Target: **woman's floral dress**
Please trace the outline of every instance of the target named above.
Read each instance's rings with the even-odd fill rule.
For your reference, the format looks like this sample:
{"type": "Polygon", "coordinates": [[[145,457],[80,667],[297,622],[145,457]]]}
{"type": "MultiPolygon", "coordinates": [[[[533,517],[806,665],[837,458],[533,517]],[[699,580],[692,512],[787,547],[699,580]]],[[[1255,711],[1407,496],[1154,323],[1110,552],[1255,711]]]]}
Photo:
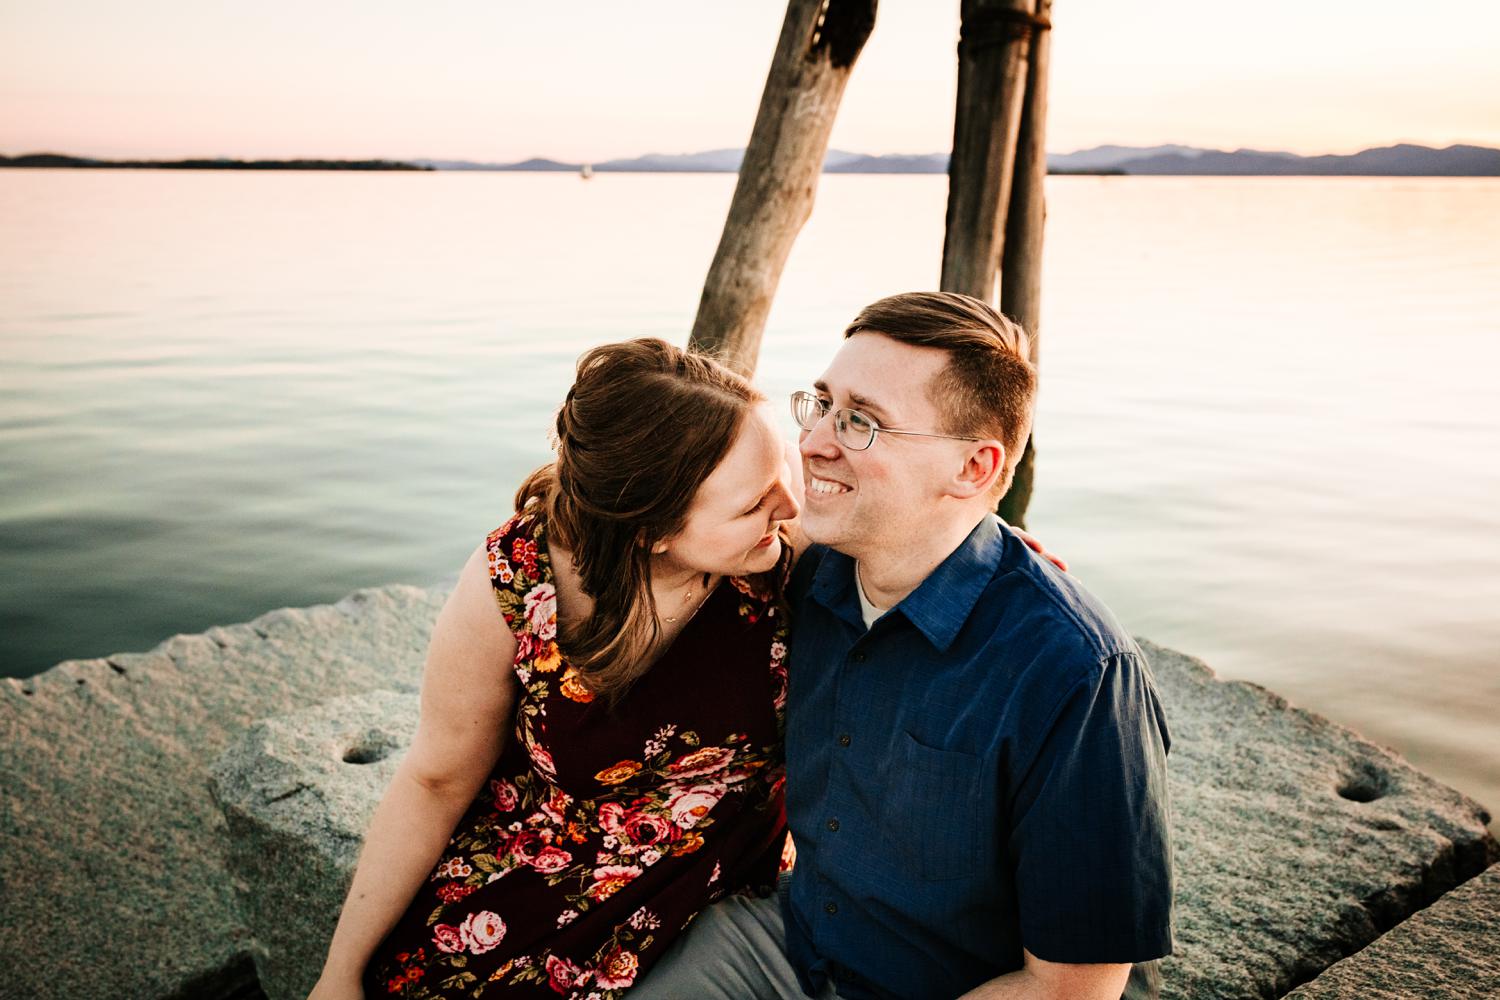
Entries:
{"type": "Polygon", "coordinates": [[[461,820],[445,852],[401,919],[377,949],[364,974],[368,998],[527,996],[607,1000],[623,995],[703,907],[729,892],[771,890],[784,840],[782,733],[786,692],[786,616],[760,584],[734,578],[717,587],[672,645],[613,709],[594,699],[557,647],[556,596],[540,520],[523,511],[488,537],[489,569],[498,606],[519,644],[514,667],[521,684],[513,733],[485,787],[461,820]]]}

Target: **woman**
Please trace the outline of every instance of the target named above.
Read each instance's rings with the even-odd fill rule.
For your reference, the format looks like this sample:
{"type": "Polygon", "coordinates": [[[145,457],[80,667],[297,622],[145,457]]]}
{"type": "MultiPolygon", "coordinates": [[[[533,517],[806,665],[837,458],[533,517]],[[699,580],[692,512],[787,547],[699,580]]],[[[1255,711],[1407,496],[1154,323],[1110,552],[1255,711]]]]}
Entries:
{"type": "Polygon", "coordinates": [[[758,392],[734,372],[657,340],[638,340],[589,350],[556,420],[557,460],[534,473],[516,493],[516,514],[472,554],[435,626],[425,667],[418,733],[376,812],[314,999],[361,996],[618,996],[639,978],[699,910],[724,893],[773,884],[785,832],[781,801],[786,619],[776,597],[791,554],[781,529],[799,512],[783,445],[758,392]]]}

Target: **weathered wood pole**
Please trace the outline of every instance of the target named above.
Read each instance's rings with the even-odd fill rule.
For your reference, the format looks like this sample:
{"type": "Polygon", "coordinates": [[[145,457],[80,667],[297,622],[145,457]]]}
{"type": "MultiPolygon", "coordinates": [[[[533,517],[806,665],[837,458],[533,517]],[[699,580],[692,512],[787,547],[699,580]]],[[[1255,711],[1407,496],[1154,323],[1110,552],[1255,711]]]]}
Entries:
{"type": "Polygon", "coordinates": [[[940,288],[994,302],[996,279],[1003,246],[1027,77],[1031,32],[1036,0],[962,0],[958,87],[940,288]]]}
{"type": "MultiPolygon", "coordinates": [[[[1051,33],[1050,29],[1052,0],[1037,0],[1036,19],[1030,45],[1026,90],[1019,131],[1013,182],[1006,224],[1001,272],[1001,310],[1019,322],[1030,336],[1030,361],[1039,365],[1039,338],[1042,258],[1045,215],[1044,189],[1047,172],[1045,141],[1051,33]]],[[[1023,526],[1034,483],[1035,450],[1033,434],[1027,441],[1011,487],[999,504],[998,511],[1008,522],[1023,526]]]]}
{"type": "Polygon", "coordinates": [[[713,353],[746,376],[754,372],[765,323],[784,265],[797,235],[810,215],[833,124],[849,74],[873,26],[877,0],[790,0],[722,236],[708,273],[689,343],[691,349],[713,353]]]}
{"type": "MultiPolygon", "coordinates": [[[[1046,86],[1050,0],[962,0],[958,90],[941,287],[995,303],[998,276],[1002,310],[1014,316],[1033,337],[1032,360],[1036,360],[1035,332],[1039,315],[1041,237],[1044,212],[1046,86]]],[[[997,509],[1012,524],[1024,525],[1034,469],[1032,443],[1028,440],[1013,485],[997,509]]]]}

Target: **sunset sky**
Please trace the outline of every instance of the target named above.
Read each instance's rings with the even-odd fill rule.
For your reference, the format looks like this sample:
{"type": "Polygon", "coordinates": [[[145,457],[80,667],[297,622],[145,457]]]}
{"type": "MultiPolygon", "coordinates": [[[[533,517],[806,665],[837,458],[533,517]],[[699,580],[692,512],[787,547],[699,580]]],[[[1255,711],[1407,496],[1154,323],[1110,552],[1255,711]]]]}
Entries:
{"type": "MultiPolygon", "coordinates": [[[[344,0],[217,1],[0,0],[0,153],[56,151],[99,156],[420,157],[508,161],[534,156],[580,161],[740,146],[747,140],[785,7],[783,0],[579,0],[527,5],[510,0],[437,0],[424,4],[344,0]]],[[[1482,0],[1433,0],[1419,5],[1391,0],[1272,0],[1251,6],[1188,0],[1056,0],[1049,148],[1059,153],[1106,143],[1343,152],[1398,142],[1500,144],[1500,5],[1482,0]]],[[[882,0],[874,33],[854,71],[832,142],[835,148],[868,153],[937,153],[951,144],[958,0],[882,0]]]]}

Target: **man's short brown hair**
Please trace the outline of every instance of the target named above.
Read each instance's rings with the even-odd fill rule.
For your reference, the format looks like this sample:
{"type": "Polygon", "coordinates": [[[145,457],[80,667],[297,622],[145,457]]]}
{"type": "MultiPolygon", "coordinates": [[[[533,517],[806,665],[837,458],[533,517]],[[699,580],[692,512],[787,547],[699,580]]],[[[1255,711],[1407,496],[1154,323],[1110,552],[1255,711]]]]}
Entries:
{"type": "Polygon", "coordinates": [[[1020,325],[977,298],[946,292],[910,292],[886,297],[864,308],[844,332],[845,339],[862,332],[877,333],[903,343],[946,350],[950,360],[928,388],[944,422],[943,432],[959,436],[999,439],[1007,452],[995,495],[1002,495],[1008,489],[1029,434],[1037,382],[1035,369],[1029,359],[1030,339],[1020,325]]]}

